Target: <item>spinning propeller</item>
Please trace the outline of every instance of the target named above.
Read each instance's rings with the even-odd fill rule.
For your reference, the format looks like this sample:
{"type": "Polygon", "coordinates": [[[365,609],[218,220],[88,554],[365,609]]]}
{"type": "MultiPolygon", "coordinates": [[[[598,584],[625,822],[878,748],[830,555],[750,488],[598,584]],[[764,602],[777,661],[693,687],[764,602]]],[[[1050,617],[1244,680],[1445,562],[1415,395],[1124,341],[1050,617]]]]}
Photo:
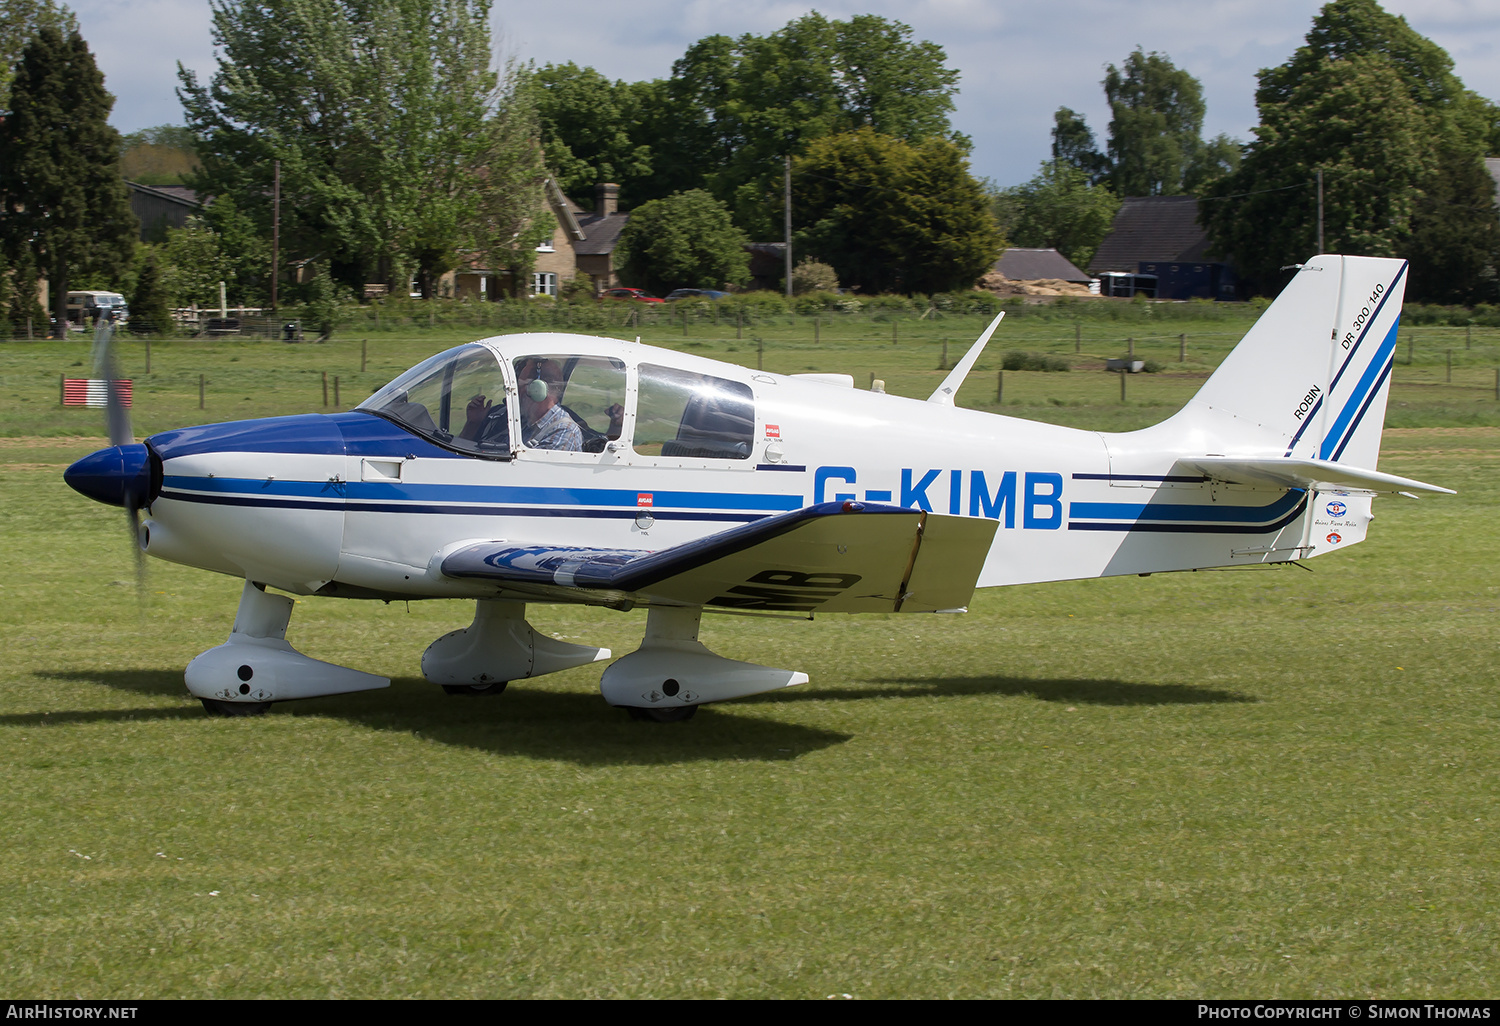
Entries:
{"type": "Polygon", "coordinates": [[[143,590],[145,566],[140,537],[140,510],[149,505],[159,487],[159,480],[153,481],[152,457],[144,444],[136,443],[131,430],[129,412],[120,389],[113,345],[115,326],[112,320],[101,316],[96,327],[93,352],[96,376],[104,380],[106,393],[105,420],[110,446],[75,462],[64,473],[64,480],[77,491],[100,502],[124,507],[135,555],[138,590],[143,590]]]}

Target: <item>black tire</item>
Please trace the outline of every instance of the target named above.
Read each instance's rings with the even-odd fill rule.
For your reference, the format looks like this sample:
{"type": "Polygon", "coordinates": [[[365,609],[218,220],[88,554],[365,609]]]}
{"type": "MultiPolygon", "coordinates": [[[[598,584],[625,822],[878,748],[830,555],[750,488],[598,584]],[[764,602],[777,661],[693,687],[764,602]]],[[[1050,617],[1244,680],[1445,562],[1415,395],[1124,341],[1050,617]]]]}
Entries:
{"type": "Polygon", "coordinates": [[[691,719],[696,713],[698,709],[697,705],[661,708],[626,707],[629,714],[633,720],[660,723],[667,723],[684,722],[691,719]]]}
{"type": "Polygon", "coordinates": [[[271,707],[273,703],[269,702],[233,702],[206,698],[202,698],[201,701],[206,711],[213,715],[224,717],[248,717],[264,715],[271,707]]]}
{"type": "Polygon", "coordinates": [[[476,696],[497,695],[503,692],[508,685],[508,681],[499,681],[484,685],[455,685],[447,684],[441,685],[446,694],[460,696],[476,696]]]}

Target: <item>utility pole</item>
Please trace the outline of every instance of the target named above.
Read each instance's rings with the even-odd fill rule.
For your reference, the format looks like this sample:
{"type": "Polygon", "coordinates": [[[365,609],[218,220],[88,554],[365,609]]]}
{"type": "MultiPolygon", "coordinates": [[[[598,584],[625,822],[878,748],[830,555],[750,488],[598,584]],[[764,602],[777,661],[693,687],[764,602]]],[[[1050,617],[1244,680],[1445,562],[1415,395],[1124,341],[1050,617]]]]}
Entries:
{"type": "Polygon", "coordinates": [[[792,295],[792,272],[793,266],[791,228],[791,177],[790,154],[784,157],[784,236],[785,258],[785,296],[790,299],[792,295]]]}
{"type": "Polygon", "coordinates": [[[278,305],[279,253],[280,178],[280,160],[273,161],[274,168],[273,187],[273,226],[271,272],[271,307],[273,318],[276,314],[278,305]]]}
{"type": "Polygon", "coordinates": [[[1323,172],[1320,168],[1317,172],[1318,212],[1318,237],[1317,254],[1325,253],[1324,222],[1324,195],[1323,172]]]}

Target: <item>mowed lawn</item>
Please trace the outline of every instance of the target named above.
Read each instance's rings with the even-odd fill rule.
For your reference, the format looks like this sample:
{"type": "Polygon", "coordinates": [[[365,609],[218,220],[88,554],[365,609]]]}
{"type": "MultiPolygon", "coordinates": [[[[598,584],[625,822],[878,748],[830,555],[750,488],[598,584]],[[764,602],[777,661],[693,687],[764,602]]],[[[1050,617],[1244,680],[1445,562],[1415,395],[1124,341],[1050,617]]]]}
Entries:
{"type": "MultiPolygon", "coordinates": [[[[390,690],[279,706],[255,720],[209,719],[181,683],[186,661],[228,635],[240,582],[152,560],[139,595],[123,513],[83,500],[60,481],[63,466],[102,443],[90,416],[54,408],[70,350],[2,349],[12,437],[0,439],[5,567],[0,584],[0,982],[12,997],[569,997],[1494,996],[1500,950],[1497,645],[1500,435],[1482,366],[1449,387],[1443,365],[1398,369],[1391,413],[1420,394],[1432,426],[1387,430],[1381,469],[1459,489],[1456,497],[1379,499],[1368,543],[1297,567],[1063,583],[979,592],[968,616],[819,617],[816,623],[705,616],[704,640],[723,655],[807,670],[807,686],[706,709],[688,724],[636,724],[597,696],[597,666],[518,683],[499,698],[451,699],[419,678],[420,650],[473,615],[470,604],[299,601],[288,637],[308,654],[394,677],[390,690]]],[[[369,350],[368,384],[358,377],[358,347],[164,346],[153,356],[180,379],[151,407],[137,370],[138,432],[232,415],[319,410],[317,355],[336,353],[363,392],[457,336],[369,350]],[[219,394],[197,411],[197,374],[248,386],[219,394]]],[[[1118,403],[1118,379],[1102,373],[1006,375],[1007,396],[1086,427],[1147,423],[1167,416],[1217,359],[1126,384],[1163,393],[1118,403]]],[[[532,606],[539,630],[628,652],[639,642],[645,615],[532,606]]],[[[935,338],[903,362],[871,366],[881,350],[797,350],[815,369],[884,374],[911,395],[936,386],[935,338]]]]}

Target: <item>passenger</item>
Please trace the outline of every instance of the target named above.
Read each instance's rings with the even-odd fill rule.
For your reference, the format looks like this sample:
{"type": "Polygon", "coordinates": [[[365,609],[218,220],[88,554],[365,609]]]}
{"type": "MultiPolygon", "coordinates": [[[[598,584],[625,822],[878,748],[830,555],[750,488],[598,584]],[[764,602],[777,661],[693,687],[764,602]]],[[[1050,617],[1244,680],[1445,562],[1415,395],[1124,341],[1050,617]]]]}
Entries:
{"type": "Polygon", "coordinates": [[[568,451],[583,451],[583,435],[576,422],[559,405],[564,383],[560,366],[553,360],[532,358],[526,360],[518,374],[522,420],[522,435],[525,445],[533,448],[568,451]]]}

